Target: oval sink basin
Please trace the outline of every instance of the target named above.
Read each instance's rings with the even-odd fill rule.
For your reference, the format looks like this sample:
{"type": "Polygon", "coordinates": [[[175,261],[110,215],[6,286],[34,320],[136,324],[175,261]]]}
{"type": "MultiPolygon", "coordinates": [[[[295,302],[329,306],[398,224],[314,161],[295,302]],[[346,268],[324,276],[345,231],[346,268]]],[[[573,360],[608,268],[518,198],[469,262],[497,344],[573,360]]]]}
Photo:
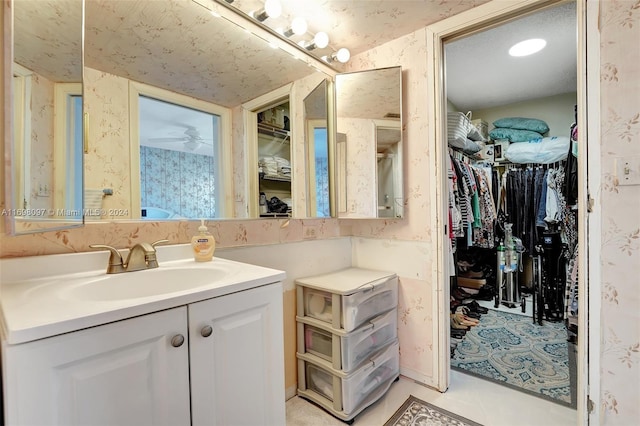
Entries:
{"type": "Polygon", "coordinates": [[[214,284],[230,274],[226,268],[214,267],[176,268],[161,268],[132,272],[127,272],[116,274],[106,274],[83,280],[77,284],[73,284],[64,290],[64,298],[88,301],[108,301],[149,297],[188,290],[214,284]]]}

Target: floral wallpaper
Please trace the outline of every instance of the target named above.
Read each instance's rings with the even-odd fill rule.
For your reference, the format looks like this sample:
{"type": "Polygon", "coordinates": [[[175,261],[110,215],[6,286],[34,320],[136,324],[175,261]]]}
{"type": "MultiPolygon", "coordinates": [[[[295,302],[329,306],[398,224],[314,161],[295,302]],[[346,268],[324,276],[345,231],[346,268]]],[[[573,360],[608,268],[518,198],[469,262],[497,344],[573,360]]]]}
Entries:
{"type": "Polygon", "coordinates": [[[82,78],[82,62],[80,57],[82,50],[82,0],[15,0],[13,23],[15,30],[13,34],[15,47],[14,56],[16,62],[32,70],[37,70],[39,74],[54,82],[80,82],[82,78]]]}
{"type": "Polygon", "coordinates": [[[140,151],[141,173],[141,206],[161,208],[182,217],[195,218],[209,218],[216,217],[215,196],[216,192],[215,179],[214,160],[212,156],[141,146],[140,151]]]}
{"type": "MultiPolygon", "coordinates": [[[[378,264],[386,266],[384,260],[390,258],[397,260],[396,256],[414,259],[415,263],[399,272],[400,298],[398,329],[401,357],[401,373],[432,386],[437,386],[437,375],[433,368],[436,355],[433,334],[433,302],[436,276],[435,269],[435,247],[428,251],[425,247],[434,245],[431,236],[432,225],[430,209],[435,207],[430,198],[430,187],[436,175],[429,168],[431,151],[426,135],[427,129],[428,88],[425,76],[427,72],[426,30],[419,30],[404,37],[382,45],[354,57],[349,63],[350,71],[402,65],[403,135],[403,165],[405,196],[404,211],[405,219],[361,219],[349,222],[353,236],[389,240],[375,251],[379,253],[378,264]],[[410,244],[396,245],[396,241],[404,241],[410,244]]],[[[352,173],[347,185],[349,194],[354,190],[348,184],[355,182],[357,191],[376,190],[366,183],[366,173],[372,172],[347,161],[347,173],[352,173]]],[[[365,150],[367,145],[353,141],[347,136],[347,150],[365,150]],[[349,147],[352,142],[356,147],[349,147]]],[[[368,166],[375,167],[373,163],[368,166]]]]}
{"type": "Polygon", "coordinates": [[[38,209],[42,208],[48,209],[53,207],[53,181],[54,115],[54,83],[48,79],[34,72],[31,78],[32,99],[30,107],[33,107],[31,111],[31,161],[30,192],[28,196],[28,207],[38,209]],[[40,187],[48,189],[49,195],[44,197],[38,195],[40,187]]]}
{"type": "Polygon", "coordinates": [[[337,124],[337,132],[346,135],[346,158],[345,163],[338,166],[344,168],[346,179],[346,188],[340,188],[346,191],[346,212],[339,215],[344,218],[377,217],[377,188],[371,183],[376,181],[376,172],[374,159],[376,154],[376,145],[371,143],[375,138],[372,121],[368,119],[340,117],[337,124]],[[359,161],[363,158],[368,158],[372,161],[359,161]]]}
{"type": "Polygon", "coordinates": [[[90,67],[227,107],[232,108],[261,94],[271,91],[310,74],[310,69],[304,61],[293,60],[290,54],[281,49],[266,49],[266,41],[249,33],[242,28],[226,20],[213,17],[209,10],[198,3],[208,5],[213,2],[182,0],[126,1],[92,0],[85,3],[85,65],[90,67]],[[180,29],[173,32],[167,29],[180,29]]]}
{"type": "MultiPolygon", "coordinates": [[[[114,194],[103,198],[103,210],[126,211],[130,210],[131,204],[130,157],[129,144],[129,80],[117,76],[85,67],[83,93],[84,109],[88,117],[89,135],[87,143],[88,151],[84,158],[84,180],[85,189],[99,189],[110,188],[114,194]]],[[[118,219],[126,218],[119,215],[118,219]]]]}
{"type": "Polygon", "coordinates": [[[601,302],[600,405],[601,424],[622,425],[637,424],[640,420],[640,293],[638,278],[640,259],[640,222],[637,215],[640,210],[640,186],[618,186],[614,162],[632,158],[640,160],[640,52],[637,42],[640,38],[640,0],[612,0],[600,2],[600,17],[599,21],[601,42],[600,56],[601,98],[601,177],[602,185],[595,201],[602,209],[601,276],[591,279],[600,279],[602,295],[601,302]]]}

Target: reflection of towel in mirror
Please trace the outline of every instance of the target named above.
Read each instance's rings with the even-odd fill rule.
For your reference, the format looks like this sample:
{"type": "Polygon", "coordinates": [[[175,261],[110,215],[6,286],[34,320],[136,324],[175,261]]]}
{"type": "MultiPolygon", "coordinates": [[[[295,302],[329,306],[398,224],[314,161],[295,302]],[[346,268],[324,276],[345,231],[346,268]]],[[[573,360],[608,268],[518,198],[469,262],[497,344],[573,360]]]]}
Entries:
{"type": "Polygon", "coordinates": [[[274,156],[269,156],[267,157],[261,157],[258,162],[258,165],[266,175],[277,176],[291,176],[291,169],[290,162],[282,157],[274,156]]]}
{"type": "Polygon", "coordinates": [[[86,219],[97,220],[101,218],[100,212],[102,208],[102,205],[104,193],[102,189],[84,189],[84,201],[85,215],[86,219]]]}

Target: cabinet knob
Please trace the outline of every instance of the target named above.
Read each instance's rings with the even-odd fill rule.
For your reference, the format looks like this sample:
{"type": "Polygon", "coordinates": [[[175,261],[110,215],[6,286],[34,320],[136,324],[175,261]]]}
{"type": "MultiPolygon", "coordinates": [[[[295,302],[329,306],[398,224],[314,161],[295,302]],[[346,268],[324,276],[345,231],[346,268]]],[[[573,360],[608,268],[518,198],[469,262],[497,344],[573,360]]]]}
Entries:
{"type": "Polygon", "coordinates": [[[206,338],[207,337],[208,337],[212,334],[213,330],[211,326],[207,325],[207,326],[202,327],[201,331],[201,335],[206,338]]]}
{"type": "Polygon", "coordinates": [[[184,341],[185,340],[183,335],[179,334],[177,335],[176,335],[171,339],[171,343],[173,347],[179,347],[183,345],[184,341]]]}

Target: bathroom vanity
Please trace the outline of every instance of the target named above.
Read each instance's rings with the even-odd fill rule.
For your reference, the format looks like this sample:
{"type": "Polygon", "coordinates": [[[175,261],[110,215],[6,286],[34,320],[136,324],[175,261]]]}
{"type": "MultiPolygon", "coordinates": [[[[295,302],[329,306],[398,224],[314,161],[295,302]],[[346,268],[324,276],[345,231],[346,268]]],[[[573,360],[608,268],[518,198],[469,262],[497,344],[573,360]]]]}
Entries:
{"type": "Polygon", "coordinates": [[[2,365],[4,424],[75,425],[100,424],[135,425],[179,425],[285,424],[282,287],[284,272],[216,258],[211,262],[196,262],[181,255],[189,253],[188,247],[175,246],[158,248],[159,269],[105,275],[106,253],[89,253],[0,260],[2,275],[2,365]]]}

